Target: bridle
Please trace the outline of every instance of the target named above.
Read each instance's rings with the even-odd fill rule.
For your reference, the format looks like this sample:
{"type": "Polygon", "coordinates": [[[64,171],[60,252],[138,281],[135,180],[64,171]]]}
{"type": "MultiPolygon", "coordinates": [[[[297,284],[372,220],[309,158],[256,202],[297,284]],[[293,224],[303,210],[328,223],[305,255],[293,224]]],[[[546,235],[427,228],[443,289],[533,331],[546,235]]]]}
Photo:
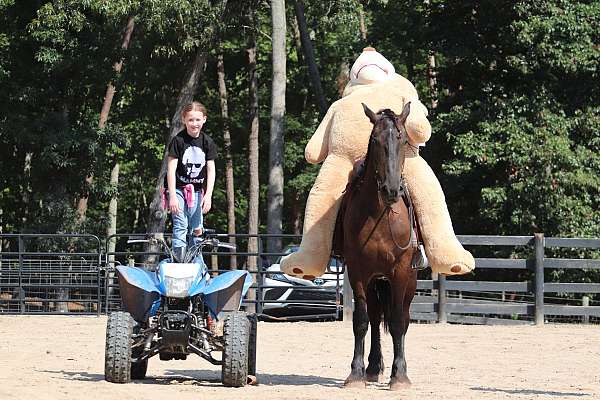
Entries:
{"type": "MultiPolygon", "coordinates": [[[[400,198],[405,197],[409,215],[410,233],[408,241],[405,245],[399,245],[393,234],[390,219],[390,212],[394,214],[400,214],[393,209],[391,205],[386,203],[383,199],[381,193],[383,185],[377,166],[374,166],[374,176],[377,188],[377,199],[384,207],[377,221],[362,247],[364,247],[371,237],[386,212],[388,216],[388,227],[392,241],[397,248],[403,251],[411,247],[417,247],[417,240],[415,230],[416,222],[414,212],[414,207],[404,179],[401,175],[400,181],[401,193],[400,198]]],[[[399,137],[404,127],[400,125],[399,119],[394,116],[389,114],[384,110],[381,117],[392,118],[399,137]]],[[[367,154],[370,155],[371,146],[376,140],[372,135],[369,140],[369,149],[367,154]]],[[[405,141],[404,146],[416,147],[405,141]]],[[[406,151],[405,147],[403,147],[403,151],[406,151]]],[[[364,160],[366,165],[367,159],[364,160]]]]}
{"type": "MultiPolygon", "coordinates": [[[[398,133],[398,139],[401,140],[401,133],[399,132],[405,131],[398,118],[397,119],[394,115],[390,115],[387,111],[389,110],[384,110],[380,113],[382,118],[388,118],[392,119],[395,127],[398,133]]],[[[375,180],[377,186],[378,196],[380,196],[380,193],[383,186],[381,178],[377,166],[375,166],[374,169],[375,180]]],[[[376,143],[376,140],[372,135],[369,139],[368,153],[370,153],[371,148],[371,144],[376,143]]],[[[401,176],[401,187],[404,193],[406,187],[403,178],[401,176]]],[[[407,139],[405,145],[411,146],[407,139]]]]}

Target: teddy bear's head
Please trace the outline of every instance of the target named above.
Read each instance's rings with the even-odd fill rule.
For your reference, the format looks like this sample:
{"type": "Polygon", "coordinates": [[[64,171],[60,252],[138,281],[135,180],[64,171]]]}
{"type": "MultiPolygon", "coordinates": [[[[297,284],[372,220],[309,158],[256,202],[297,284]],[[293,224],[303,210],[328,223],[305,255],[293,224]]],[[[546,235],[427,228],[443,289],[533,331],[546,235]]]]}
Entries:
{"type": "Polygon", "coordinates": [[[379,53],[372,47],[366,47],[361,54],[356,60],[353,65],[350,72],[350,82],[355,85],[366,84],[381,82],[391,79],[395,76],[395,70],[393,66],[384,56],[379,53]]]}

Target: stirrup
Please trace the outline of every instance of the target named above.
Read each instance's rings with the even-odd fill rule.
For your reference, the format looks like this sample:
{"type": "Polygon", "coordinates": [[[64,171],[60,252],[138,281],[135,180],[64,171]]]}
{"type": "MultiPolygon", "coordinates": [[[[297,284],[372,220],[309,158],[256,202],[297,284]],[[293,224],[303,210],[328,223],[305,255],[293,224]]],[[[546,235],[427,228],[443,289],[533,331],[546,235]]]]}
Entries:
{"type": "Polygon", "coordinates": [[[411,262],[411,268],[415,270],[423,270],[429,267],[429,263],[424,248],[423,244],[419,244],[418,248],[413,254],[411,262]]]}

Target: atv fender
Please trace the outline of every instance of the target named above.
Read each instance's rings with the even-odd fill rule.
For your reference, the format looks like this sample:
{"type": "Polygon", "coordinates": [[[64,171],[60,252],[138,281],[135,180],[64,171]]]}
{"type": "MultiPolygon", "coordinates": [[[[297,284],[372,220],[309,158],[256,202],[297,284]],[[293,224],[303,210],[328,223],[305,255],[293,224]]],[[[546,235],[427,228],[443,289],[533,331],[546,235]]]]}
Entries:
{"type": "Polygon", "coordinates": [[[122,302],[124,310],[130,313],[134,320],[140,322],[145,322],[155,308],[151,306],[160,304],[160,292],[158,288],[158,282],[154,273],[140,268],[127,266],[116,266],[122,302]]]}
{"type": "Polygon", "coordinates": [[[190,293],[190,297],[200,293],[204,294],[205,301],[214,317],[216,317],[223,311],[235,311],[239,310],[243,296],[245,295],[252,284],[252,277],[247,271],[233,270],[222,274],[210,280],[206,286],[197,289],[190,293]]]}

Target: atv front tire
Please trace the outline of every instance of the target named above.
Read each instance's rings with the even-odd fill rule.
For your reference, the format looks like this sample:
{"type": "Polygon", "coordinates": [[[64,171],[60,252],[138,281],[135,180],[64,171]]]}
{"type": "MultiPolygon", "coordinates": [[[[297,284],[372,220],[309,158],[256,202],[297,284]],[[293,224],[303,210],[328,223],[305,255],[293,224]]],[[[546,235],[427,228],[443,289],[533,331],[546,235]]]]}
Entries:
{"type": "Polygon", "coordinates": [[[132,352],[134,320],[128,312],[114,312],[109,315],[107,323],[105,353],[105,379],[110,382],[117,383],[126,383],[131,381],[132,364],[131,359],[132,352]]]}
{"type": "Polygon", "coordinates": [[[250,327],[250,322],[245,312],[239,311],[225,314],[223,341],[224,340],[222,363],[222,382],[224,386],[235,387],[240,387],[246,385],[248,374],[248,351],[250,327]]]}

